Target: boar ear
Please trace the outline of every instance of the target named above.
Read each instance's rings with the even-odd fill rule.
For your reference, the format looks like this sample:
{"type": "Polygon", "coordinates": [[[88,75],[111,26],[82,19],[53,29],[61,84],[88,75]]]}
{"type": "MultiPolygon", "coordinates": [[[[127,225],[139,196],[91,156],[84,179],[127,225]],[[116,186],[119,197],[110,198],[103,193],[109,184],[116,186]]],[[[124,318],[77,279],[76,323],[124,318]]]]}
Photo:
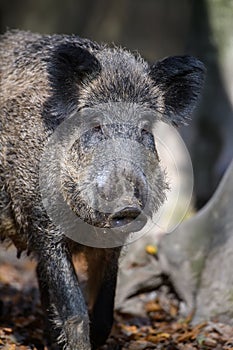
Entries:
{"type": "Polygon", "coordinates": [[[66,43],[68,44],[63,44],[59,46],[55,53],[54,58],[54,64],[57,70],[58,75],[67,78],[69,74],[75,77],[80,79],[87,78],[91,78],[100,71],[100,65],[96,57],[92,54],[85,48],[76,45],[71,43],[66,43]]]}
{"type": "Polygon", "coordinates": [[[78,89],[81,83],[85,80],[91,80],[101,71],[100,64],[96,57],[85,48],[79,46],[73,43],[66,43],[59,46],[54,52],[48,64],[48,68],[49,78],[53,93],[53,95],[48,102],[50,113],[53,115],[64,116],[72,112],[77,108],[78,96],[78,89]]]}
{"type": "Polygon", "coordinates": [[[166,119],[175,125],[185,124],[187,119],[190,117],[196,105],[203,87],[205,72],[206,71],[204,66],[200,61],[193,57],[189,56],[175,56],[173,57],[169,57],[156,63],[150,67],[150,75],[154,82],[155,86],[158,90],[158,110],[162,112],[166,119]]]}

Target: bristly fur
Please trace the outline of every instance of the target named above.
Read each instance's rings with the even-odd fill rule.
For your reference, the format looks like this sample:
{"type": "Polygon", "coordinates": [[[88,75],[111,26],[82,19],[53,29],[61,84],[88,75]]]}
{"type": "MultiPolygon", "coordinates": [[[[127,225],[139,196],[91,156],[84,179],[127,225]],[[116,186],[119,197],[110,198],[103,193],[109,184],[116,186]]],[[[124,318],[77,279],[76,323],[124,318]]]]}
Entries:
{"type": "Polygon", "coordinates": [[[84,247],[68,239],[59,228],[50,220],[43,206],[39,184],[39,164],[47,142],[55,129],[75,111],[96,110],[105,104],[107,110],[107,122],[103,127],[100,116],[99,124],[93,127],[69,150],[62,169],[62,189],[64,198],[75,213],[84,219],[101,224],[110,217],[97,216],[96,212],[88,207],[85,194],[94,202],[94,188],[98,185],[103,196],[114,194],[113,185],[117,180],[126,178],[131,187],[137,190],[133,202],[137,204],[143,202],[145,177],[148,179],[148,190],[151,197],[148,215],[157,210],[164,199],[167,186],[163,172],[160,168],[159,160],[151,130],[143,129],[139,116],[146,111],[154,115],[155,121],[160,119],[176,125],[184,123],[195,107],[203,85],[205,69],[201,62],[192,57],[184,56],[169,58],[151,65],[144,61],[139,55],[135,56],[125,49],[98,44],[78,36],[33,34],[28,32],[12,31],[0,36],[0,237],[9,239],[17,246],[19,256],[24,251],[31,252],[38,262],[37,272],[43,308],[48,315],[48,326],[51,342],[70,350],[90,350],[104,343],[111,329],[113,318],[114,299],[120,248],[102,249],[84,247]],[[92,303],[90,318],[72,262],[72,255],[83,250],[88,262],[92,303]],[[120,154],[131,165],[127,167],[123,161],[101,169],[105,183],[98,183],[96,168],[106,155],[110,160],[118,159],[120,154]],[[112,104],[128,105],[129,110],[112,110],[112,104]],[[102,148],[102,153],[95,155],[95,149],[103,144],[104,137],[107,146],[102,148]],[[116,121],[120,114],[123,125],[120,129],[116,121]],[[87,211],[90,217],[85,217],[87,211]]]}

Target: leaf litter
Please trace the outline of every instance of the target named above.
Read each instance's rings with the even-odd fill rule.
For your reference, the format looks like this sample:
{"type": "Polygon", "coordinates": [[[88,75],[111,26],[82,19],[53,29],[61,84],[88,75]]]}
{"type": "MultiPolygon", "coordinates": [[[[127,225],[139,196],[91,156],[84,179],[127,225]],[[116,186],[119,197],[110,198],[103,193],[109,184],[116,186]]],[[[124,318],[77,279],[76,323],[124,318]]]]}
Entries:
{"type": "MultiPolygon", "coordinates": [[[[145,302],[146,317],[135,316],[118,312],[115,313],[115,322],[110,336],[105,345],[101,346],[101,350],[144,350],[148,349],[169,350],[194,350],[198,349],[233,350],[233,327],[229,325],[216,322],[205,322],[194,325],[191,324],[192,314],[185,318],[181,316],[180,311],[181,301],[166,287],[162,286],[156,293],[155,299],[145,302]]],[[[0,254],[0,349],[9,350],[48,350],[46,346],[46,342],[43,334],[45,322],[39,299],[39,293],[35,275],[35,264],[26,260],[20,263],[5,263],[0,254]]]]}

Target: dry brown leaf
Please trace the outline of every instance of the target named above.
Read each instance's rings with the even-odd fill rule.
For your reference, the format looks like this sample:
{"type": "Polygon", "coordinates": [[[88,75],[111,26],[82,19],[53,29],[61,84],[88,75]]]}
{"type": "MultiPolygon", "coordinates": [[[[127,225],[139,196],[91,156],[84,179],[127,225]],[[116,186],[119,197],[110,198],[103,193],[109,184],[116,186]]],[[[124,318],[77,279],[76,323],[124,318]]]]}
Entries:
{"type": "Polygon", "coordinates": [[[195,339],[195,337],[192,331],[188,331],[178,337],[177,340],[179,342],[185,342],[183,341],[191,340],[195,339]]]}
{"type": "Polygon", "coordinates": [[[206,337],[203,341],[202,343],[204,346],[211,347],[213,348],[217,346],[217,344],[216,340],[206,337]]]}
{"type": "Polygon", "coordinates": [[[156,335],[148,335],[146,339],[151,342],[153,343],[157,343],[168,339],[171,338],[171,335],[167,333],[160,333],[156,335]]]}
{"type": "Polygon", "coordinates": [[[126,336],[130,336],[134,334],[138,333],[138,328],[135,326],[134,325],[132,326],[121,324],[121,329],[122,333],[126,335],[126,336]]]}
{"type": "Polygon", "coordinates": [[[178,312],[178,306],[174,305],[172,305],[171,303],[169,312],[173,319],[174,318],[177,316],[178,312]]]}
{"type": "Polygon", "coordinates": [[[129,345],[128,349],[133,350],[143,350],[147,348],[154,348],[154,344],[150,342],[144,340],[140,340],[138,341],[131,341],[129,345]]]}
{"type": "Polygon", "coordinates": [[[207,324],[207,322],[203,322],[199,324],[198,323],[195,327],[194,325],[193,331],[195,332],[200,330],[206,326],[207,324]]]}
{"type": "Polygon", "coordinates": [[[11,334],[13,331],[13,329],[8,327],[5,327],[3,328],[2,329],[5,334],[11,334]]]}
{"type": "Polygon", "coordinates": [[[151,301],[147,303],[146,304],[145,306],[146,312],[150,313],[148,312],[154,312],[161,311],[162,309],[160,305],[157,301],[151,301]]]}

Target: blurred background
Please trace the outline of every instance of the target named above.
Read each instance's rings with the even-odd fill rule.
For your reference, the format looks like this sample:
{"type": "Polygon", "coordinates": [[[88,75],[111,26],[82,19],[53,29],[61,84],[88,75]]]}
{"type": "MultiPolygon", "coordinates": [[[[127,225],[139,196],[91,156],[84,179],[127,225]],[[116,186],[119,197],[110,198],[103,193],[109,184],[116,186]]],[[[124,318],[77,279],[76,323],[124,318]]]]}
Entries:
{"type": "Polygon", "coordinates": [[[189,127],[185,127],[180,130],[191,155],[194,172],[194,195],[196,208],[201,208],[211,196],[233,156],[233,19],[233,0],[98,0],[42,0],[38,1],[26,0],[0,0],[0,32],[15,28],[43,33],[72,33],[101,42],[115,43],[141,53],[143,57],[151,62],[169,55],[190,54],[194,55],[203,61],[208,68],[206,83],[203,97],[193,117],[189,127]]]}

